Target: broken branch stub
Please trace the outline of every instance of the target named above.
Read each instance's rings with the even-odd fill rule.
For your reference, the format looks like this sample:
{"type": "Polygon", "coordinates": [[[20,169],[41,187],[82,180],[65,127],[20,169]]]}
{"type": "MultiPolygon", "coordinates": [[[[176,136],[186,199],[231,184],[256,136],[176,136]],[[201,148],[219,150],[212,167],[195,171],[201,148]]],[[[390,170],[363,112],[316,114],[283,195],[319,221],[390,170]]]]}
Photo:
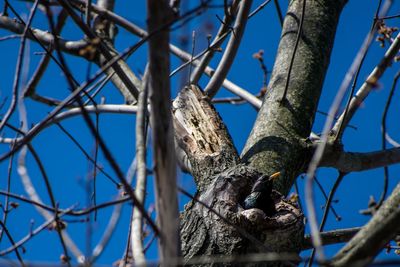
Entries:
{"type": "Polygon", "coordinates": [[[192,168],[192,173],[195,178],[199,192],[212,182],[212,176],[221,172],[226,169],[235,165],[239,162],[239,157],[231,138],[222,120],[214,107],[210,104],[209,99],[196,85],[191,85],[183,88],[173,103],[173,116],[175,131],[175,139],[179,147],[184,150],[187,155],[192,168]]]}

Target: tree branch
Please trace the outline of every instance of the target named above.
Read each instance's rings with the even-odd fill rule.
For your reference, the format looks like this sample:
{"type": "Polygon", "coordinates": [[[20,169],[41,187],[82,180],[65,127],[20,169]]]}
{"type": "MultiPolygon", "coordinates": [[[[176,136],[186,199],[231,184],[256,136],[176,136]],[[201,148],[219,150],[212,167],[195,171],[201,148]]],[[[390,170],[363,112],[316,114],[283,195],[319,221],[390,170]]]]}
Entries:
{"type": "MultiPolygon", "coordinates": [[[[146,193],[147,174],[146,159],[146,146],[147,124],[147,107],[148,85],[147,79],[148,73],[146,71],[143,81],[143,91],[140,92],[138,100],[138,110],[136,120],[136,155],[137,161],[136,184],[135,193],[139,201],[144,205],[146,193]]],[[[131,222],[132,226],[130,235],[132,255],[135,263],[139,265],[144,264],[145,266],[145,259],[143,243],[143,217],[138,209],[134,208],[131,222]]]]}
{"type": "Polygon", "coordinates": [[[195,85],[183,88],[173,103],[173,107],[175,134],[178,146],[185,151],[190,163],[192,173],[197,184],[197,188],[200,192],[216,178],[215,175],[230,167],[236,165],[239,160],[238,154],[228,133],[226,128],[216,110],[212,107],[204,93],[195,85]]]}
{"type": "MultiPolygon", "coordinates": [[[[322,242],[323,245],[327,245],[341,243],[349,241],[352,238],[356,235],[356,233],[360,231],[361,227],[353,227],[355,228],[351,228],[335,230],[323,232],[320,233],[322,242]]],[[[306,235],[304,238],[302,250],[305,250],[313,248],[313,245],[311,239],[311,235],[306,235]]]]}
{"type": "MultiPolygon", "coordinates": [[[[77,56],[82,56],[79,52],[90,44],[86,41],[82,40],[74,41],[69,41],[58,37],[59,48],[64,52],[77,56]]],[[[48,46],[54,44],[54,36],[50,33],[45,31],[39,30],[41,29],[30,28],[30,31],[27,32],[27,38],[34,40],[38,40],[44,45],[48,46]]],[[[6,16],[0,16],[0,28],[2,28],[18,34],[22,34],[24,30],[25,26],[23,24],[16,21],[6,16]]]]}
{"type": "MultiPolygon", "coordinates": [[[[104,41],[100,38],[101,36],[96,35],[81,19],[74,11],[72,7],[68,1],[64,0],[57,0],[60,4],[68,13],[72,19],[81,29],[92,41],[92,42],[97,43],[97,47],[100,53],[99,62],[100,67],[105,65],[113,60],[113,58],[118,57],[118,53],[104,41]]],[[[111,65],[113,70],[118,77],[121,84],[116,84],[117,88],[120,89],[123,94],[126,98],[129,103],[133,102],[137,99],[141,85],[140,81],[135,77],[131,71],[128,72],[129,69],[126,64],[123,60],[119,59],[111,65]]],[[[113,75],[113,79],[115,79],[113,75]]]]}
{"type": "Polygon", "coordinates": [[[217,93],[226,77],[233,62],[240,44],[246,25],[250,11],[252,0],[242,1],[239,5],[239,9],[237,18],[234,25],[234,32],[231,36],[226,48],[225,52],[222,57],[215,72],[212,76],[211,79],[204,90],[211,99],[217,93]]]}
{"type": "MultiPolygon", "coordinates": [[[[228,35],[227,34],[231,28],[231,24],[236,14],[239,1],[235,0],[231,5],[229,9],[225,14],[223,21],[221,24],[217,34],[212,43],[209,47],[213,47],[213,44],[223,42],[228,35]]],[[[207,51],[202,57],[198,65],[194,70],[192,74],[190,78],[192,84],[197,84],[209,63],[216,52],[216,48],[207,51]]]]}
{"type": "Polygon", "coordinates": [[[400,32],[396,37],[391,45],[385,54],[383,58],[370,74],[366,80],[360,88],[352,99],[347,110],[347,114],[343,113],[339,118],[334,126],[332,130],[333,133],[337,133],[340,127],[345,128],[358,109],[360,105],[365,99],[369,94],[374,87],[376,87],[379,80],[389,66],[391,65],[394,58],[399,51],[400,47],[400,32]]]}
{"type": "Polygon", "coordinates": [[[147,3],[148,16],[147,21],[149,32],[159,31],[149,39],[149,94],[151,110],[150,119],[152,130],[154,169],[155,177],[156,204],[161,237],[159,237],[160,257],[161,262],[180,256],[179,215],[177,197],[176,172],[176,165],[171,107],[170,86],[169,74],[170,70],[169,47],[169,28],[164,25],[169,25],[173,18],[173,12],[167,0],[148,0],[147,3]]]}
{"type": "Polygon", "coordinates": [[[345,173],[363,171],[378,168],[391,165],[400,162],[400,147],[399,147],[389,149],[365,153],[347,152],[341,150],[329,149],[325,153],[319,166],[324,167],[331,167],[335,168],[340,171],[345,173]]]}
{"type": "MultiPolygon", "coordinates": [[[[149,34],[146,31],[122,17],[114,13],[107,10],[101,8],[96,5],[92,5],[92,11],[102,15],[102,16],[106,18],[130,32],[142,38],[146,38],[149,34]]],[[[250,93],[227,79],[226,78],[223,82],[222,86],[233,93],[241,97],[257,108],[257,109],[261,107],[261,101],[256,97],[250,93]]],[[[181,59],[185,61],[191,61],[192,55],[182,50],[176,46],[170,44],[170,49],[171,53],[175,55],[181,59]]],[[[205,71],[204,69],[205,74],[211,77],[216,71],[212,68],[206,65],[205,71]]],[[[82,0],[72,0],[70,1],[76,5],[83,5],[86,3],[82,0]]],[[[201,60],[195,60],[190,63],[195,66],[199,66],[201,60]]]]}
{"type": "Polygon", "coordinates": [[[267,175],[284,170],[273,186],[284,195],[288,193],[295,179],[302,171],[310,156],[306,152],[304,142],[310,133],[328,64],[340,13],[345,1],[337,1],[327,0],[307,3],[305,14],[302,36],[298,46],[297,53],[293,65],[290,86],[286,99],[283,103],[280,102],[285,87],[290,58],[293,52],[302,8],[302,1],[297,0],[290,3],[283,27],[277,55],[268,89],[254,126],[242,153],[242,161],[247,162],[258,170],[267,175]]]}
{"type": "Polygon", "coordinates": [[[337,267],[342,266],[365,266],[372,262],[374,258],[381,250],[396,234],[400,229],[400,183],[399,183],[385,202],[372,218],[335,256],[333,262],[333,266],[337,267]]]}

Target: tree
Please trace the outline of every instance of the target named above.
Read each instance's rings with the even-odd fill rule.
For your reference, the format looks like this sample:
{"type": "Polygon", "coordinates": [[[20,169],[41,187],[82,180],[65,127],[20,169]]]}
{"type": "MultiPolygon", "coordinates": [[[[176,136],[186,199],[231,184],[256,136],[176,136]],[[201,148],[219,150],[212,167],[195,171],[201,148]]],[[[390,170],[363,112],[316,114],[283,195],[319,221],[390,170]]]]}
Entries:
{"type": "MultiPolygon", "coordinates": [[[[147,0],[147,32],[115,12],[114,0],[85,1],[81,0],[36,1],[30,1],[28,18],[21,17],[24,7],[15,8],[13,2],[5,1],[0,21],[0,28],[15,34],[3,38],[3,42],[16,38],[20,41],[10,99],[3,106],[4,114],[0,123],[1,141],[9,146],[0,157],[8,182],[0,192],[4,197],[1,238],[10,244],[0,255],[14,253],[20,264],[25,265],[20,247],[45,229],[52,229],[57,234],[63,253],[60,259],[70,266],[74,260],[83,264],[93,264],[102,252],[113,233],[122,202],[133,204],[127,245],[120,250],[125,252],[118,265],[123,266],[128,263],[145,264],[144,237],[149,230],[158,240],[159,259],[162,265],[205,264],[293,266],[304,260],[299,255],[302,250],[313,248],[310,263],[314,258],[314,249],[319,263],[337,266],[362,266],[372,262],[378,253],[397,238],[400,222],[400,186],[394,187],[388,196],[388,166],[400,162],[400,150],[386,130],[386,119],[399,75],[393,76],[390,94],[386,103],[382,125],[382,150],[370,152],[346,152],[343,137],[354,115],[388,68],[395,69],[400,47],[400,38],[396,28],[384,24],[391,18],[398,18],[398,14],[386,16],[393,1],[379,1],[372,27],[340,87],[326,117],[325,127],[320,135],[312,132],[341,13],[347,1],[322,0],[318,1],[291,0],[284,17],[278,1],[274,1],[282,29],[273,69],[267,85],[268,73],[262,50],[254,55],[263,70],[263,88],[257,97],[226,79],[238,52],[249,18],[260,15],[261,11],[270,1],[261,2],[255,9],[251,0],[217,1],[201,1],[189,5],[183,1],[147,0]],[[69,199],[70,207],[64,209],[59,195],[54,193],[54,178],[48,174],[50,168],[37,150],[36,137],[53,125],[57,125],[85,157],[90,166],[85,185],[87,208],[75,207],[76,200],[69,199]],[[384,192],[378,201],[372,201],[365,213],[372,215],[362,227],[322,232],[338,186],[349,173],[384,167],[384,192]],[[124,174],[117,158],[99,118],[102,113],[136,113],[135,134],[136,156],[128,175],[124,174]],[[171,44],[170,33],[177,27],[185,27],[189,21],[214,8],[223,14],[217,34],[200,54],[189,53],[171,44]],[[242,152],[238,153],[225,124],[215,108],[217,102],[248,103],[257,110],[257,117],[242,152]],[[26,237],[16,240],[7,218],[21,209],[18,203],[28,203],[46,219],[43,224],[30,230],[26,237]],[[316,181],[316,169],[327,167],[337,170],[338,176],[326,201],[324,215],[319,226],[315,207],[313,185],[316,181]],[[36,90],[49,64],[63,75],[69,94],[53,92],[52,97],[43,96],[36,90]],[[357,82],[361,68],[376,35],[382,46],[387,46],[385,53],[358,89],[357,82]],[[101,208],[113,206],[115,213],[98,245],[92,250],[93,225],[101,208]],[[82,253],[69,234],[68,217],[86,217],[86,252],[82,253]],[[185,84],[171,104],[171,53],[183,61],[185,84]],[[82,121],[74,126],[94,139],[93,152],[89,152],[60,122],[78,114],[82,121]],[[97,185],[100,176],[107,177],[120,192],[120,196],[110,202],[98,202],[102,197],[97,185]],[[148,46],[146,66],[141,77],[127,64],[129,55],[139,56],[142,45],[148,46]],[[145,208],[147,176],[153,174],[157,221],[145,208]],[[176,184],[177,163],[183,170],[193,176],[197,191],[193,194],[176,184]],[[110,81],[113,92],[107,101],[119,90],[126,104],[107,104],[97,94],[110,81]],[[117,50],[118,28],[140,37],[136,43],[122,51],[117,50]],[[260,188],[269,193],[261,192],[270,211],[260,206],[244,209],[244,201],[250,194],[259,192],[260,188]],[[298,202],[299,193],[288,196],[299,175],[306,173],[304,199],[306,206],[302,209],[298,202]],[[16,195],[10,187],[15,183],[13,169],[18,153],[17,170],[27,196],[16,195]],[[35,163],[43,180],[44,190],[33,184],[29,174],[30,160],[35,163]],[[29,63],[28,40],[32,40],[43,54],[40,62],[29,63]],[[74,70],[70,55],[91,63],[86,76],[74,70]],[[48,106],[48,113],[42,114],[32,127],[28,120],[37,104],[48,106]],[[332,258],[325,256],[324,245],[347,242],[332,258]],[[191,199],[179,216],[177,197],[178,191],[191,199]],[[218,99],[214,98],[222,86],[239,97],[218,99]],[[79,37],[80,41],[70,41],[63,36],[63,28],[74,26],[73,35],[79,37]],[[270,176],[277,177],[273,182],[273,190],[266,190],[262,185],[270,176]],[[145,163],[149,151],[148,138],[151,142],[152,164],[145,163]],[[208,65],[222,51],[215,70],[208,65]],[[304,210],[311,234],[305,236],[304,210]],[[27,65],[38,65],[31,75],[27,69],[27,65]],[[350,98],[341,110],[341,103],[347,93],[350,98]],[[40,194],[47,194],[50,205],[41,199],[40,194]],[[39,19],[42,30],[35,26],[35,18],[39,19]],[[136,184],[132,186],[132,174],[136,172],[136,184]],[[204,73],[211,78],[206,82],[201,78],[204,73]],[[385,148],[389,141],[395,148],[385,148]]],[[[193,33],[192,46],[199,39],[193,33]]]]}

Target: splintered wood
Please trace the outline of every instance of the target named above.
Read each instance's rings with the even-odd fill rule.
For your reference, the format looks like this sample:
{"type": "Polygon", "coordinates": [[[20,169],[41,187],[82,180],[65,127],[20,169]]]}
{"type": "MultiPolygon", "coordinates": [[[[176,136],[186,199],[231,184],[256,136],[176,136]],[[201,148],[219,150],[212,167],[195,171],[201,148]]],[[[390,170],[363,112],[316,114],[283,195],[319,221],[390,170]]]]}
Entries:
{"type": "Polygon", "coordinates": [[[239,158],[228,132],[220,117],[214,108],[209,102],[209,98],[195,85],[191,85],[184,88],[173,103],[173,112],[176,141],[181,149],[185,151],[192,166],[195,178],[208,180],[205,176],[210,176],[236,164],[239,158]],[[205,166],[215,166],[213,173],[201,173],[205,166]],[[220,164],[223,156],[225,164],[220,164]],[[225,156],[228,156],[229,160],[227,162],[225,156]]]}

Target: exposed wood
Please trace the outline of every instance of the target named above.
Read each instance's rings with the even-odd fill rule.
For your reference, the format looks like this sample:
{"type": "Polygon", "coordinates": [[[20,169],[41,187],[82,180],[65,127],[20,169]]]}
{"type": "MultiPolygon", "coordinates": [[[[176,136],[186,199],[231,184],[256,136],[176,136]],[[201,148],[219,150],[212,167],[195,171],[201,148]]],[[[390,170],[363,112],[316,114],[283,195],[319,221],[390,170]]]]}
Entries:
{"type": "Polygon", "coordinates": [[[202,93],[198,87],[192,85],[183,89],[173,103],[173,107],[175,134],[178,144],[186,153],[189,159],[191,166],[191,170],[200,191],[212,182],[213,176],[232,166],[236,165],[239,161],[239,157],[237,152],[221,118],[209,101],[209,98],[202,93]]]}
{"type": "MultiPolygon", "coordinates": [[[[251,167],[238,163],[239,159],[230,137],[220,117],[210,103],[208,98],[195,86],[189,86],[182,90],[178,97],[174,102],[173,109],[177,141],[188,157],[192,166],[192,171],[198,186],[196,197],[198,201],[192,201],[186,205],[185,210],[181,215],[181,225],[182,253],[186,260],[200,256],[220,254],[229,255],[234,255],[255,252],[293,252],[298,253],[303,237],[303,215],[296,206],[283,200],[282,195],[274,191],[273,198],[277,212],[274,216],[268,217],[259,209],[244,210],[241,204],[250,192],[252,185],[262,174],[251,167]]],[[[291,264],[287,261],[284,265],[291,264]]]]}

